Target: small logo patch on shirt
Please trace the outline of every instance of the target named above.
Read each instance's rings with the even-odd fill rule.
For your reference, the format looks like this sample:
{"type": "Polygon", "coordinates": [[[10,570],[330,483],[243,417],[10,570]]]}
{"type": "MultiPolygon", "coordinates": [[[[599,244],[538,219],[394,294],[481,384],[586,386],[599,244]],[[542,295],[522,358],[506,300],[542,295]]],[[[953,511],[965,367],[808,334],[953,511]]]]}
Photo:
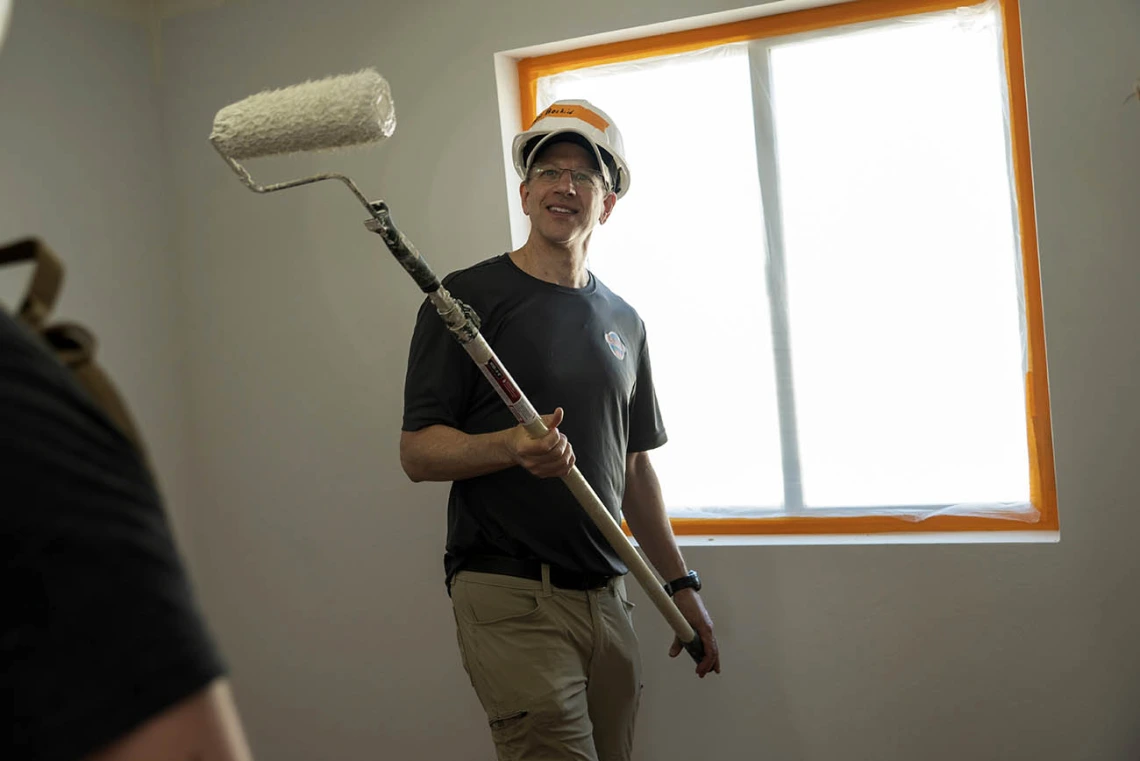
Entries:
{"type": "Polygon", "coordinates": [[[618,360],[624,360],[627,350],[619,335],[615,331],[611,331],[605,334],[605,340],[611,351],[618,360]]]}

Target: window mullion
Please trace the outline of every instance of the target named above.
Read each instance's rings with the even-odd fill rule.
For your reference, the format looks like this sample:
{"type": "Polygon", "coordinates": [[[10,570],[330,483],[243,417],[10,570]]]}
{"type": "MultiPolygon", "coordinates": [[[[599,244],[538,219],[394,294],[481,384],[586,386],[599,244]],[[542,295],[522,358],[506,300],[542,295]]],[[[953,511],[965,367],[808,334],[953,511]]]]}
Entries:
{"type": "Polygon", "coordinates": [[[769,46],[764,40],[757,40],[748,45],[749,52],[757,154],[757,165],[766,234],[766,279],[772,336],[782,459],[785,510],[790,513],[802,512],[804,505],[790,344],[790,334],[785,265],[785,256],[779,188],[774,118],[772,109],[769,46]]]}

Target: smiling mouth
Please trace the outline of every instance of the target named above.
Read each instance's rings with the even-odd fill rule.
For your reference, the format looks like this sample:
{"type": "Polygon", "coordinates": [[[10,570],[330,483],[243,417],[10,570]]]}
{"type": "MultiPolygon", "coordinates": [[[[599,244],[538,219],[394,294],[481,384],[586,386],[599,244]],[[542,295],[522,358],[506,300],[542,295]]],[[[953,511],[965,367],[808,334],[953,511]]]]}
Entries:
{"type": "Polygon", "coordinates": [[[577,213],[577,211],[564,206],[552,205],[547,207],[548,211],[558,216],[571,216],[577,213]]]}

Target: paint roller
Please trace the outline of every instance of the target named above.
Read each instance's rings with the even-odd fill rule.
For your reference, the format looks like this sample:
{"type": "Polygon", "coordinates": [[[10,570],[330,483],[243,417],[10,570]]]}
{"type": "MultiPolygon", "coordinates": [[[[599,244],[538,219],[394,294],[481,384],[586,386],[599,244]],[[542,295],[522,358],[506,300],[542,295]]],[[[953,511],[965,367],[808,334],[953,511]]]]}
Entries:
{"type": "MultiPolygon", "coordinates": [[[[449,294],[415,246],[393,223],[388,206],[382,201],[369,202],[350,178],[339,173],[324,173],[270,185],[258,185],[238,160],[306,152],[325,151],[380,142],[394,134],[396,123],[394,104],[387,80],[371,67],[352,74],[331,77],[255,94],[217,111],[209,141],[246,187],[258,193],[268,193],[326,180],[343,182],[369,213],[364,227],[380,236],[394,257],[435,306],[437,313],[518,421],[532,437],[539,438],[549,432],[542,419],[480,332],[478,317],[470,308],[449,294]]],[[[667,593],[651,568],[632,545],[617,522],[575,465],[562,480],[628,567],[696,663],[704,658],[704,645],[667,593]]]]}

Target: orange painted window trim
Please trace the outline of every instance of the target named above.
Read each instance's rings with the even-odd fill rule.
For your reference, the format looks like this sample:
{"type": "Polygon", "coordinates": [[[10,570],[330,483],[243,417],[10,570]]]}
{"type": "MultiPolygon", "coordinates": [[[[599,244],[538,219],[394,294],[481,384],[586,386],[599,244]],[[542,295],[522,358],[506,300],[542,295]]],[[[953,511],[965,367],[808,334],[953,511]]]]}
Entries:
{"type": "MultiPolygon", "coordinates": [[[[919,521],[889,516],[830,517],[784,516],[769,518],[671,519],[677,535],[844,534],[917,532],[1054,531],[1059,528],[1043,319],[1021,31],[1019,0],[997,0],[1002,15],[1009,104],[1012,157],[1022,255],[1027,338],[1026,404],[1030,470],[1030,498],[1041,515],[1035,523],[999,517],[936,516],[919,521]]],[[[960,8],[964,0],[855,0],[851,2],[587,47],[517,61],[521,128],[529,128],[537,112],[537,81],[542,77],[577,69],[692,51],[723,44],[778,37],[860,23],[960,8]]]]}

